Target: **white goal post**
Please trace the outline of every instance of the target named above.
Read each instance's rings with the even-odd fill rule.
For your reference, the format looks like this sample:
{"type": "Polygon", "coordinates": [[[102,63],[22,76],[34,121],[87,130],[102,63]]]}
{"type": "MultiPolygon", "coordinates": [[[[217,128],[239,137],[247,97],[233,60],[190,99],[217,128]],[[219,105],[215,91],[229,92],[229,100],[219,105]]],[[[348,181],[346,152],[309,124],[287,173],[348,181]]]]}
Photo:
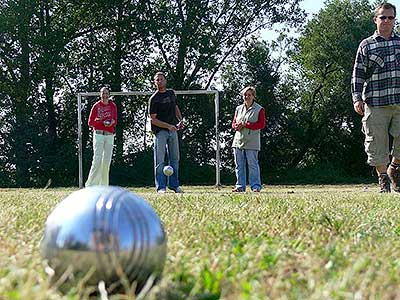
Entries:
{"type": "MultiPolygon", "coordinates": [[[[216,186],[221,186],[220,177],[220,152],[219,129],[219,92],[214,90],[180,90],[174,92],[178,95],[214,95],[215,119],[215,127],[216,155],[215,159],[216,159],[215,165],[216,173],[216,186]]],[[[82,92],[77,94],[78,130],[78,153],[79,183],[79,188],[83,188],[83,156],[82,133],[82,98],[90,96],[99,96],[99,92],[82,92]]],[[[132,92],[111,92],[110,95],[113,96],[150,96],[155,92],[130,91],[132,92]]]]}

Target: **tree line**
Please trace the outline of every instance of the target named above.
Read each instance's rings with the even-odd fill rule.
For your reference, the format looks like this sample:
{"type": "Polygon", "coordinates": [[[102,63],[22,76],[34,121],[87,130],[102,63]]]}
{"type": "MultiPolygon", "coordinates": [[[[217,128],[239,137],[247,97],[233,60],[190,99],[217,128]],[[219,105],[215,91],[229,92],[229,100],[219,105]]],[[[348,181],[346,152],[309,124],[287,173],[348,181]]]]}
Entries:
{"type": "MultiPolygon", "coordinates": [[[[367,0],[329,0],[320,12],[304,23],[305,13],[300,8],[298,0],[189,0],[185,1],[119,0],[114,1],[96,0],[4,0],[0,5],[0,186],[44,186],[51,182],[55,186],[78,185],[77,132],[77,92],[97,91],[104,85],[109,85],[112,91],[153,90],[152,77],[156,71],[165,71],[168,75],[169,87],[177,90],[196,89],[220,89],[220,133],[223,183],[233,183],[233,158],[230,146],[234,132],[230,128],[235,106],[241,102],[239,91],[246,85],[256,86],[258,102],[266,108],[267,126],[262,133],[261,168],[264,182],[329,181],[364,176],[369,172],[365,164],[359,117],[353,112],[350,93],[350,76],[358,42],[374,32],[373,9],[367,0]],[[285,28],[298,28],[299,38],[289,37],[284,31],[275,42],[264,42],[259,35],[260,29],[271,29],[274,24],[284,24],[285,28]]],[[[146,99],[142,97],[114,97],[120,114],[111,173],[111,183],[118,185],[152,185],[153,175],[151,135],[146,130],[146,99]]],[[[181,137],[181,176],[183,184],[214,183],[215,150],[213,100],[206,96],[191,96],[178,99],[186,121],[186,128],[181,137]]],[[[92,152],[90,129],[85,126],[93,98],[88,98],[83,110],[84,171],[87,177],[92,152]]]]}

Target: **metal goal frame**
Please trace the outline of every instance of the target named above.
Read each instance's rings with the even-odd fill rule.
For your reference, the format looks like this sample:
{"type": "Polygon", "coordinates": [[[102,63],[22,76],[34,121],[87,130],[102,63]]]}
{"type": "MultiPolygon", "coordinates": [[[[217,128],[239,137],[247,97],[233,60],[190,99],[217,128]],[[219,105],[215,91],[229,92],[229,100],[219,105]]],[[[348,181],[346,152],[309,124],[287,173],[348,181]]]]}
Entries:
{"type": "MultiPolygon", "coordinates": [[[[215,165],[216,173],[216,186],[221,186],[220,175],[220,152],[219,129],[219,92],[215,90],[178,90],[173,92],[178,95],[214,95],[214,105],[215,121],[214,128],[215,126],[216,154],[216,161],[215,165]]],[[[78,158],[79,180],[79,188],[83,188],[83,156],[82,133],[82,98],[92,96],[99,96],[99,92],[81,92],[77,94],[77,109],[78,115],[77,119],[78,123],[78,137],[77,141],[78,145],[78,158]]],[[[150,96],[155,92],[131,91],[129,92],[111,92],[109,96],[150,96]]]]}

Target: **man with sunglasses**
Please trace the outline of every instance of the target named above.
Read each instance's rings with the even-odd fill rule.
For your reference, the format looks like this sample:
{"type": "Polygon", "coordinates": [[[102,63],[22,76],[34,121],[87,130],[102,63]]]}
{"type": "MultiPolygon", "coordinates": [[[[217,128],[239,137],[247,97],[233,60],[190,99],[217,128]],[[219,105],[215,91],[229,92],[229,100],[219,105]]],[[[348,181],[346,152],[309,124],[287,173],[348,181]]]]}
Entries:
{"type": "Polygon", "coordinates": [[[393,32],[396,14],[396,7],[389,3],[382,3],[376,7],[374,19],[377,29],[375,33],[361,42],[357,52],[352,77],[352,95],[354,110],[362,116],[362,130],[365,135],[365,150],[368,156],[367,163],[375,167],[379,178],[380,192],[385,193],[392,191],[400,193],[400,37],[393,32]],[[389,155],[389,133],[393,138],[393,146],[389,155]],[[392,157],[390,162],[390,153],[392,157]]]}

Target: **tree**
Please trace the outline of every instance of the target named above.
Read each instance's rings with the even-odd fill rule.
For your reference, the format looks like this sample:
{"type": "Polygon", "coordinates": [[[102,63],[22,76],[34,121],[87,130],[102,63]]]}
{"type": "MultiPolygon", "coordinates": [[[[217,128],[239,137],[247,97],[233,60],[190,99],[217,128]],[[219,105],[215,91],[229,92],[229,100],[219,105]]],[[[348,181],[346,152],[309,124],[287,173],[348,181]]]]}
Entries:
{"type": "MultiPolygon", "coordinates": [[[[113,91],[126,90],[151,89],[151,78],[155,71],[162,69],[168,71],[171,87],[178,89],[209,88],[214,84],[214,80],[225,64],[236,54],[252,68],[246,76],[260,82],[254,82],[267,99],[272,98],[275,81],[271,73],[264,79],[264,72],[270,72],[269,58],[270,52],[262,45],[255,45],[254,49],[247,52],[243,50],[252,36],[261,28],[269,28],[276,23],[285,23],[291,26],[301,23],[303,14],[299,8],[299,0],[272,0],[267,2],[258,0],[226,0],[154,1],[58,0],[54,1],[44,0],[7,0],[0,3],[0,106],[2,110],[0,117],[3,122],[0,127],[0,167],[4,167],[6,175],[0,177],[0,183],[7,180],[19,186],[37,185],[42,186],[51,178],[56,185],[76,183],[76,92],[81,91],[94,91],[106,84],[110,85],[113,91]],[[264,88],[263,81],[271,83],[264,88]]],[[[115,165],[125,172],[133,164],[140,168],[150,156],[146,143],[138,145],[130,132],[131,127],[143,127],[143,118],[146,113],[143,99],[116,98],[121,117],[116,136],[115,165]]],[[[191,153],[198,153],[192,163],[207,166],[212,150],[206,142],[212,140],[214,119],[209,113],[213,106],[212,102],[204,100],[201,104],[186,97],[180,104],[187,118],[200,121],[188,123],[181,147],[191,153]]],[[[91,156],[90,129],[83,126],[83,142],[87,149],[85,157],[91,156]]],[[[84,107],[83,115],[87,118],[92,102],[84,107]]],[[[221,102],[229,99],[228,94],[222,95],[221,102]]],[[[282,106],[268,108],[277,110],[276,117],[282,106]]],[[[229,124],[224,115],[224,124],[229,124]]],[[[226,106],[235,105],[228,101],[226,106]]]]}
{"type": "Polygon", "coordinates": [[[155,47],[164,60],[164,66],[169,75],[173,87],[177,89],[189,89],[193,83],[201,84],[206,89],[210,87],[215,77],[227,59],[244,40],[262,28],[269,28],[276,23],[286,23],[290,27],[300,23],[305,15],[300,9],[298,0],[273,0],[269,1],[251,0],[222,0],[158,1],[146,0],[146,19],[155,47]]]}
{"type": "Polygon", "coordinates": [[[350,83],[355,54],[360,41],[374,32],[375,27],[372,21],[372,9],[368,1],[331,0],[326,3],[326,7],[319,12],[305,27],[299,39],[296,51],[292,55],[293,61],[292,70],[296,70],[288,83],[295,92],[291,100],[293,109],[289,118],[292,122],[289,129],[295,146],[289,166],[293,168],[300,164],[309,166],[317,163],[326,162],[349,171],[356,169],[363,163],[361,144],[360,120],[358,116],[354,113],[351,100],[350,83]],[[361,155],[354,156],[354,152],[361,155]]]}
{"type": "Polygon", "coordinates": [[[16,185],[21,186],[26,185],[29,181],[29,153],[31,124],[31,105],[30,101],[32,96],[32,71],[31,67],[32,51],[32,45],[30,39],[32,32],[31,24],[33,19],[35,6],[34,2],[27,0],[21,0],[10,3],[6,6],[2,7],[2,12],[0,15],[0,25],[2,33],[0,37],[0,59],[1,67],[0,76],[3,98],[7,101],[3,102],[10,107],[10,115],[6,118],[2,118],[9,127],[9,133],[2,131],[3,136],[8,143],[3,145],[9,150],[8,165],[11,172],[15,171],[14,181],[16,185]]]}

